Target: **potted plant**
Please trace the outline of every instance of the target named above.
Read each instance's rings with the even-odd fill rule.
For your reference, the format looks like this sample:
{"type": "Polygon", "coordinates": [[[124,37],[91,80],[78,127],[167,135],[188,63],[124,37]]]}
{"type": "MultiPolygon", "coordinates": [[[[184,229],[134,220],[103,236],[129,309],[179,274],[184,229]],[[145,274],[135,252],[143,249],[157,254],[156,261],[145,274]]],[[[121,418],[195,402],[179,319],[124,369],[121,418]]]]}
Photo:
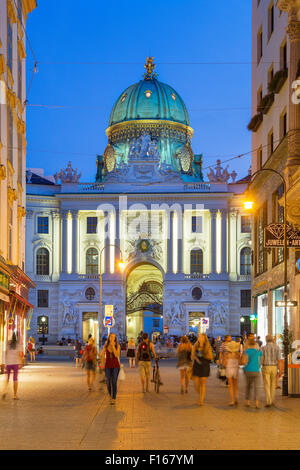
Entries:
{"type": "Polygon", "coordinates": [[[288,69],[283,69],[276,72],[273,78],[269,84],[268,87],[270,93],[279,93],[288,76],[288,69]]]}
{"type": "Polygon", "coordinates": [[[252,117],[252,118],[250,122],[247,127],[248,127],[248,130],[255,132],[257,131],[261,124],[263,120],[263,116],[262,113],[259,113],[252,117]]]}

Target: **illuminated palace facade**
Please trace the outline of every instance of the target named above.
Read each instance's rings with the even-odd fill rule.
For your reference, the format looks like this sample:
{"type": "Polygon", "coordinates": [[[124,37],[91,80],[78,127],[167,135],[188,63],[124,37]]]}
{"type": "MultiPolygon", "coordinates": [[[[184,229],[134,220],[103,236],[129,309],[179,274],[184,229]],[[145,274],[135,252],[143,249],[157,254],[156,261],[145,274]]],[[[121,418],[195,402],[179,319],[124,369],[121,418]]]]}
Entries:
{"type": "Polygon", "coordinates": [[[45,177],[41,171],[27,170],[26,251],[26,271],[36,284],[36,289],[31,292],[29,301],[35,305],[29,332],[37,338],[44,333],[51,344],[63,336],[78,337],[85,341],[89,333],[96,335],[99,315],[99,273],[102,272],[102,319],[105,305],[114,305],[115,331],[119,337],[136,337],[141,330],[154,334],[160,333],[181,334],[197,330],[201,316],[209,318],[208,335],[240,334],[242,324],[246,326],[249,319],[251,303],[250,281],[251,277],[250,218],[243,210],[243,194],[247,186],[248,177],[235,182],[236,172],[231,173],[218,162],[204,178],[202,171],[202,156],[193,154],[191,142],[193,134],[184,102],[173,88],[157,80],[152,57],[148,58],[144,78],[124,91],[119,97],[112,110],[107,131],[108,143],[103,155],[97,157],[97,174],[95,182],[87,183],[80,182],[80,175],[68,165],[67,169],[56,174],[53,179],[45,177]],[[126,263],[125,270],[121,273],[118,264],[121,257],[126,263]]]}

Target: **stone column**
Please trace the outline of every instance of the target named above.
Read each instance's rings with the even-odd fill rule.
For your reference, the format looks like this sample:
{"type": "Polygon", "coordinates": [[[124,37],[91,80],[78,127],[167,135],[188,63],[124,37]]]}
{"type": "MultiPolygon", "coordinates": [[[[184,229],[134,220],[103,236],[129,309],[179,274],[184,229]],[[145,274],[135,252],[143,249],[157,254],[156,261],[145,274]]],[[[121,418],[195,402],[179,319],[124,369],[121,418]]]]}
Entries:
{"type": "Polygon", "coordinates": [[[230,232],[229,254],[229,261],[230,265],[229,268],[229,272],[232,274],[237,274],[237,248],[236,244],[237,240],[237,219],[238,211],[233,209],[230,213],[230,218],[229,216],[230,224],[229,228],[230,232]]]}
{"type": "Polygon", "coordinates": [[[211,219],[211,273],[214,274],[216,273],[216,225],[217,209],[210,209],[211,219]]]}
{"type": "Polygon", "coordinates": [[[52,269],[53,274],[59,274],[60,268],[59,264],[60,254],[60,245],[59,241],[60,237],[60,216],[59,212],[55,211],[51,211],[52,217],[52,248],[53,246],[52,253],[52,259],[53,271],[52,269]]]}
{"type": "Polygon", "coordinates": [[[177,272],[179,274],[183,272],[183,265],[182,261],[183,251],[183,240],[184,220],[184,212],[181,208],[181,215],[180,212],[177,216],[177,220],[178,228],[177,226],[178,240],[178,244],[177,242],[178,250],[177,272]]]}
{"type": "Polygon", "coordinates": [[[172,274],[173,272],[173,227],[174,213],[172,210],[169,215],[169,228],[168,232],[167,249],[167,270],[168,274],[172,274]]]}
{"type": "Polygon", "coordinates": [[[25,272],[28,273],[33,273],[33,268],[34,265],[33,260],[33,252],[32,241],[34,233],[34,226],[33,228],[34,220],[34,212],[31,210],[26,210],[26,253],[25,272]]]}
{"type": "Polygon", "coordinates": [[[227,213],[228,213],[227,209],[221,209],[221,218],[222,216],[221,223],[222,228],[221,243],[221,272],[226,274],[227,270],[227,213]]]}
{"type": "Polygon", "coordinates": [[[77,274],[79,270],[78,269],[78,244],[79,224],[79,212],[77,209],[73,210],[72,208],[71,212],[72,216],[72,274],[77,274]]]}
{"type": "Polygon", "coordinates": [[[69,211],[67,210],[62,210],[61,212],[62,224],[62,229],[61,246],[62,272],[66,274],[68,269],[68,239],[68,215],[69,211]]]}
{"type": "Polygon", "coordinates": [[[300,79],[298,67],[299,67],[300,55],[300,22],[298,19],[298,14],[300,7],[300,0],[277,0],[277,7],[281,10],[288,12],[288,22],[287,33],[289,37],[290,43],[289,79],[289,90],[290,95],[289,106],[289,120],[288,149],[287,172],[290,177],[300,164],[300,113],[298,91],[295,95],[295,90],[300,88],[299,86],[295,81],[300,79]]]}
{"type": "Polygon", "coordinates": [[[110,212],[105,212],[105,213],[106,227],[104,227],[104,246],[107,246],[107,248],[103,250],[105,258],[105,274],[110,274],[110,248],[108,245],[111,243],[110,238],[110,222],[111,224],[110,216],[110,212]]]}
{"type": "MultiPolygon", "coordinates": [[[[118,261],[119,261],[121,257],[121,253],[120,251],[121,247],[120,238],[120,214],[119,210],[116,210],[115,213],[115,242],[114,242],[116,246],[114,249],[115,257],[115,267],[114,269],[115,273],[120,273],[120,270],[118,265],[118,261]]],[[[124,256],[123,254],[122,252],[122,256],[124,256]]]]}

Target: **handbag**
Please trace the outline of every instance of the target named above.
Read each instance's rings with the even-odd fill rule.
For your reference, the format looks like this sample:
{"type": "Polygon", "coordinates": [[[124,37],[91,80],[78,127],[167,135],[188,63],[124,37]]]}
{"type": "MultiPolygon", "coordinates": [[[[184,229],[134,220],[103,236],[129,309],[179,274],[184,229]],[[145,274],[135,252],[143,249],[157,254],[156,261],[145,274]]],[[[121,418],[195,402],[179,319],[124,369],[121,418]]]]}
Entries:
{"type": "Polygon", "coordinates": [[[126,377],[125,374],[124,370],[124,366],[122,364],[120,367],[120,371],[118,377],[119,380],[124,381],[126,377]]]}

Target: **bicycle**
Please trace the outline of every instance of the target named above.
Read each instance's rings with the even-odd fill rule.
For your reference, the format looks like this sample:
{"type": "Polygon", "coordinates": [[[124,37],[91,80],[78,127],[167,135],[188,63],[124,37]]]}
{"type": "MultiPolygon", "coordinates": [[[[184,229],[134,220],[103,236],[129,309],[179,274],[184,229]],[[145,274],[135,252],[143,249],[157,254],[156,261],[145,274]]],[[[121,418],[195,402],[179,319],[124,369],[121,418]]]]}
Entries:
{"type": "Polygon", "coordinates": [[[159,369],[159,362],[161,359],[165,359],[165,357],[162,357],[156,356],[155,361],[155,363],[153,367],[153,377],[151,381],[152,382],[154,383],[154,389],[156,393],[159,393],[159,389],[161,385],[163,385],[162,381],[161,380],[159,369]]]}

